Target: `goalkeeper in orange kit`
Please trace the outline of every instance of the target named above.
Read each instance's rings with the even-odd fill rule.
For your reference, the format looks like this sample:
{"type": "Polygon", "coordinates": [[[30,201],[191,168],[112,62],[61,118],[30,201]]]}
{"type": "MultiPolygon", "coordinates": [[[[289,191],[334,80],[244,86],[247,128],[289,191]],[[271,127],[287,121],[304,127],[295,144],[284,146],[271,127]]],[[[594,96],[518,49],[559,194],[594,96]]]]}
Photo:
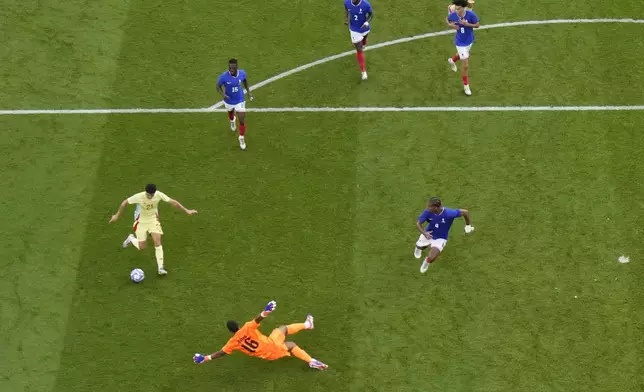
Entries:
{"type": "Polygon", "coordinates": [[[227,326],[233,336],[221,350],[209,355],[196,354],[192,357],[195,363],[200,364],[226,355],[238,350],[248,355],[267,360],[273,360],[292,355],[308,363],[309,367],[321,370],[326,370],[328,366],[310,356],[293,342],[285,341],[287,336],[294,334],[304,329],[314,329],[314,323],[313,316],[309,314],[304,323],[296,323],[274,329],[268,337],[262,334],[258,328],[261,321],[276,309],[276,301],[270,301],[260,315],[240,327],[236,321],[228,321],[227,326]]]}

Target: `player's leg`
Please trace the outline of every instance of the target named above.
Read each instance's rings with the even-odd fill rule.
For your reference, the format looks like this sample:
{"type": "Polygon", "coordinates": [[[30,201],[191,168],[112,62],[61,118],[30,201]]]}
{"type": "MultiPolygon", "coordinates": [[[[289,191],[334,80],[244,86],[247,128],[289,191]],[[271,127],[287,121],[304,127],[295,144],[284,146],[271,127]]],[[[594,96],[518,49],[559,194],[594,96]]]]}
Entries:
{"type": "Polygon", "coordinates": [[[425,273],[428,269],[431,264],[436,260],[444,248],[446,244],[446,240],[442,239],[433,239],[431,245],[428,257],[426,257],[421,265],[420,270],[421,273],[425,273]]]}
{"type": "Polygon", "coordinates": [[[228,118],[230,122],[230,126],[232,132],[236,131],[236,120],[235,113],[234,109],[227,112],[228,118]]]}
{"type": "Polygon", "coordinates": [[[228,118],[230,122],[230,127],[233,132],[236,131],[236,127],[235,106],[224,102],[224,106],[227,113],[228,118]]]}
{"type": "Polygon", "coordinates": [[[154,230],[151,231],[151,235],[154,243],[155,249],[155,255],[158,267],[158,275],[166,275],[167,273],[164,267],[164,253],[162,243],[162,236],[163,232],[159,223],[158,222],[155,226],[154,230]]]}
{"type": "Polygon", "coordinates": [[[368,41],[368,33],[364,35],[362,41],[362,45],[363,51],[366,46],[368,41]]]}
{"type": "Polygon", "coordinates": [[[414,252],[414,257],[419,260],[422,256],[422,251],[426,249],[430,246],[431,242],[431,239],[429,239],[423,234],[421,234],[417,240],[414,252]]]}
{"type": "Polygon", "coordinates": [[[363,50],[363,39],[368,33],[363,35],[362,33],[350,31],[351,40],[356,49],[356,56],[361,72],[362,76],[362,80],[367,80],[367,75],[364,55],[363,50]]]}
{"type": "Polygon", "coordinates": [[[448,62],[453,72],[457,72],[458,71],[456,63],[457,62],[460,60],[460,57],[458,53],[456,55],[450,58],[448,58],[448,62]]]}
{"type": "Polygon", "coordinates": [[[285,334],[283,335],[289,335],[295,334],[303,330],[309,330],[314,328],[314,318],[310,313],[306,318],[306,320],[302,323],[295,323],[284,326],[284,325],[277,328],[285,334]]]}
{"type": "Polygon", "coordinates": [[[239,143],[242,150],[246,150],[245,135],[246,130],[245,115],[245,101],[235,106],[236,111],[239,119],[239,143]]]}
{"type": "Polygon", "coordinates": [[[469,86],[469,80],[468,76],[469,70],[469,61],[471,45],[461,47],[457,47],[458,53],[459,51],[459,56],[462,61],[461,73],[464,89],[465,95],[471,95],[471,90],[469,86]]]}
{"type": "Polygon", "coordinates": [[[285,344],[288,350],[296,357],[308,363],[309,367],[321,370],[325,370],[329,367],[327,365],[311,357],[310,355],[300,348],[293,342],[287,341],[285,344]]]}

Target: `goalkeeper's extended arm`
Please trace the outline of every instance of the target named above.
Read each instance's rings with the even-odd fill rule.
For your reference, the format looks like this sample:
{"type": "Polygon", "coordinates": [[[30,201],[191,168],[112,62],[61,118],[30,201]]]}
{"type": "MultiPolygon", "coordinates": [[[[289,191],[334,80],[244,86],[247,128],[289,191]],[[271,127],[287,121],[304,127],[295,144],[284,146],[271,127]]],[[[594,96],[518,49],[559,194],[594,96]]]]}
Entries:
{"type": "Polygon", "coordinates": [[[265,307],[263,311],[253,320],[257,323],[259,323],[266,317],[275,310],[276,306],[276,302],[274,301],[270,301],[265,307]]]}
{"type": "Polygon", "coordinates": [[[207,355],[195,354],[193,358],[193,361],[198,364],[199,364],[210,361],[211,360],[219,358],[224,356],[226,353],[220,350],[220,351],[207,355]]]}

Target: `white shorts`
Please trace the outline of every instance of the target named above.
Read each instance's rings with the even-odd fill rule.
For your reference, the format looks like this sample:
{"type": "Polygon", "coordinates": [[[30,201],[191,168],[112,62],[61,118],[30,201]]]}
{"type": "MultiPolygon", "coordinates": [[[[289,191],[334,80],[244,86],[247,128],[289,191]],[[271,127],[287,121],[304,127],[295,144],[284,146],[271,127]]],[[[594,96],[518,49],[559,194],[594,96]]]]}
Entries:
{"type": "Polygon", "coordinates": [[[424,234],[421,234],[416,244],[417,248],[424,248],[429,247],[438,249],[441,253],[444,248],[446,244],[447,240],[445,239],[437,238],[439,239],[427,239],[424,234]]]}
{"type": "Polygon", "coordinates": [[[350,30],[351,41],[354,45],[355,44],[362,41],[364,37],[370,33],[370,31],[362,32],[357,32],[350,30]]]}
{"type": "Polygon", "coordinates": [[[467,46],[456,46],[457,51],[461,60],[464,60],[469,58],[470,50],[472,46],[472,44],[471,44],[467,46]]]}
{"type": "Polygon", "coordinates": [[[224,102],[224,104],[226,111],[230,112],[230,111],[234,110],[237,112],[245,112],[245,101],[242,102],[237,104],[229,104],[224,102]]]}

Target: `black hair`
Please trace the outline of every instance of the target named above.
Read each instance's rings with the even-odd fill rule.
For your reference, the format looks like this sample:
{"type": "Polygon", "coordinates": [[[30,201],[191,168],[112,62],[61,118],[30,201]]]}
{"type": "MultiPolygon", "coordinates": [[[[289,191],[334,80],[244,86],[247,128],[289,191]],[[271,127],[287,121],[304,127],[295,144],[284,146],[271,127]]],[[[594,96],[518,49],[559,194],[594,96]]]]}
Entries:
{"type": "Polygon", "coordinates": [[[230,320],[228,320],[226,325],[230,332],[235,333],[240,329],[239,326],[239,325],[236,321],[230,320]]]}
{"type": "Polygon", "coordinates": [[[154,195],[157,190],[157,188],[155,184],[147,184],[145,188],[145,191],[148,193],[154,195]]]}
{"type": "Polygon", "coordinates": [[[231,58],[228,63],[231,64],[235,64],[236,66],[238,62],[236,58],[231,58]]]}
{"type": "Polygon", "coordinates": [[[453,0],[452,3],[457,6],[466,7],[470,6],[469,5],[467,0],[453,0]]]}
{"type": "Polygon", "coordinates": [[[440,199],[441,198],[435,197],[431,197],[429,200],[429,205],[434,206],[438,206],[439,208],[442,204],[442,203],[440,199]]]}

